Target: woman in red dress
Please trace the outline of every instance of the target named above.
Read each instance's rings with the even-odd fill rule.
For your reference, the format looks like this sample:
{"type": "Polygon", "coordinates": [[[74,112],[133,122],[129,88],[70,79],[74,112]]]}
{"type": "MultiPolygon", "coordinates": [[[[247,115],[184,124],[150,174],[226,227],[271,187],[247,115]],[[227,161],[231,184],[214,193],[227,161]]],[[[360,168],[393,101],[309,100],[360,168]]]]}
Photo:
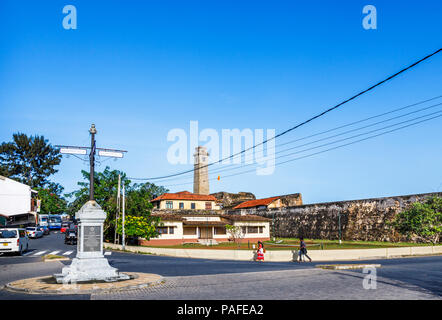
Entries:
{"type": "Polygon", "coordinates": [[[258,244],[257,257],[257,261],[264,261],[264,251],[262,243],[259,240],[258,244]]]}

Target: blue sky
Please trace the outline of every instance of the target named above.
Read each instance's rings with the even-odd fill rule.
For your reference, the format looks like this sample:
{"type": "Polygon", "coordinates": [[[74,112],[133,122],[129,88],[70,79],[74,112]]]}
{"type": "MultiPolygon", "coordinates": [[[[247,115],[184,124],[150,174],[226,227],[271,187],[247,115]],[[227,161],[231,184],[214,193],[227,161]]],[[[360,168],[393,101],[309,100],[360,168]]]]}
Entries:
{"type": "MultiPolygon", "coordinates": [[[[98,129],[97,146],[129,150],[124,160],[104,162],[97,170],[102,170],[105,165],[124,171],[131,177],[160,176],[189,169],[192,165],[172,165],[167,162],[167,151],[172,143],[167,141],[167,133],[175,127],[189,131],[189,121],[197,120],[201,129],[275,129],[278,133],[332,106],[441,47],[442,21],[439,16],[442,8],[441,1],[94,1],[15,1],[1,0],[0,8],[0,141],[10,141],[14,132],[44,135],[52,144],[85,145],[89,143],[88,129],[93,122],[98,129]],[[364,30],[362,9],[367,3],[377,7],[377,30],[364,30]],[[62,7],[72,3],[77,9],[77,30],[64,30],[62,7]]],[[[249,191],[260,197],[301,192],[305,203],[442,191],[442,117],[434,120],[387,135],[278,167],[272,176],[247,174],[211,182],[211,191],[249,191]]],[[[442,94],[442,53],[389,83],[282,138],[281,143],[442,94]]],[[[53,178],[71,192],[81,178],[80,170],[89,168],[77,158],[64,158],[53,178]]],[[[192,190],[190,185],[170,187],[171,191],[192,190]]],[[[192,180],[181,178],[176,184],[192,180]]]]}

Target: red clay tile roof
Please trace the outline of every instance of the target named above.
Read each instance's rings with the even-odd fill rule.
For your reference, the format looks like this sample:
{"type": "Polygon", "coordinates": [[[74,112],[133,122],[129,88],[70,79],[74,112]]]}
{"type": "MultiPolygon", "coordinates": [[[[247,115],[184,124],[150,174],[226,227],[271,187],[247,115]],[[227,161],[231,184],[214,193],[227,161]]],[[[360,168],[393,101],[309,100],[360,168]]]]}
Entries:
{"type": "Polygon", "coordinates": [[[196,194],[185,191],[177,193],[165,193],[162,195],[150,201],[152,202],[164,200],[180,200],[211,201],[217,201],[217,200],[214,196],[210,195],[196,194]]]}
{"type": "Polygon", "coordinates": [[[261,199],[246,201],[234,207],[233,209],[248,208],[260,206],[266,206],[273,202],[274,201],[280,198],[280,196],[275,196],[277,197],[273,197],[261,199]]]}

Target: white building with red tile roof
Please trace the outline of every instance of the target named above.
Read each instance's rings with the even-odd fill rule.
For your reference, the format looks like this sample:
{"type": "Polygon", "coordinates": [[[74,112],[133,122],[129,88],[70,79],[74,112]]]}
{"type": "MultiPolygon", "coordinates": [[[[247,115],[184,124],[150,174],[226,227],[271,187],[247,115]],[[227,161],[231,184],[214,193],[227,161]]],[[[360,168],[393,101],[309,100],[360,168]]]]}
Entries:
{"type": "Polygon", "coordinates": [[[264,217],[253,215],[207,214],[203,213],[187,214],[177,214],[153,213],[152,217],[159,217],[162,225],[157,229],[159,233],[158,237],[147,240],[142,239],[138,241],[140,245],[174,245],[188,243],[195,243],[200,242],[206,244],[216,244],[220,242],[228,242],[232,240],[226,229],[226,225],[232,225],[241,228],[240,242],[248,242],[255,243],[258,241],[266,241],[270,239],[270,219],[264,217]]]}

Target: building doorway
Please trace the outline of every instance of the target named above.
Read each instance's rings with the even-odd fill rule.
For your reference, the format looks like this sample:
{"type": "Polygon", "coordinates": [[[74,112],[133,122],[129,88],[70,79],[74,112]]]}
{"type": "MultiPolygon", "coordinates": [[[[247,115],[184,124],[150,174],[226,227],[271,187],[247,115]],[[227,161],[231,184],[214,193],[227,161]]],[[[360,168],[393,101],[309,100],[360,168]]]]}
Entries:
{"type": "Polygon", "coordinates": [[[200,232],[199,233],[199,239],[211,239],[213,238],[213,234],[212,227],[199,227],[200,232]]]}

